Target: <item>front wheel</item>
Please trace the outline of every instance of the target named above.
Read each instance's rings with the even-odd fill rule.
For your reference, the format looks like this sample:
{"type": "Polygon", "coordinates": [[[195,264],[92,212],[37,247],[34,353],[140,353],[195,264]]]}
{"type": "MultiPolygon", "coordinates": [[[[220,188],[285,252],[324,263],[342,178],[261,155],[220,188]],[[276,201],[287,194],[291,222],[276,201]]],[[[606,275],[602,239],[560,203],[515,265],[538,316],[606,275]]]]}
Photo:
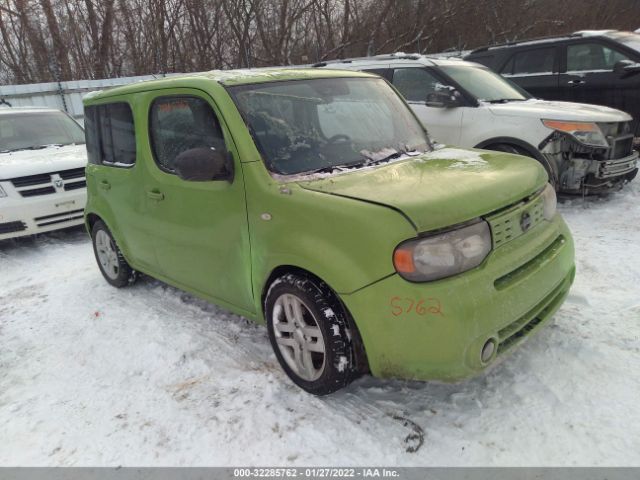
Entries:
{"type": "Polygon", "coordinates": [[[303,275],[287,274],[277,279],[271,284],[265,300],[265,311],[269,336],[274,351],[281,366],[294,383],[308,392],[317,395],[325,395],[344,387],[353,380],[357,371],[355,357],[355,343],[359,337],[350,332],[346,312],[336,295],[324,282],[303,275]]]}
{"type": "Polygon", "coordinates": [[[126,261],[122,253],[118,247],[110,231],[102,221],[96,221],[93,226],[91,234],[94,252],[100,270],[105,279],[113,286],[120,288],[132,283],[135,279],[135,272],[126,261]]]}

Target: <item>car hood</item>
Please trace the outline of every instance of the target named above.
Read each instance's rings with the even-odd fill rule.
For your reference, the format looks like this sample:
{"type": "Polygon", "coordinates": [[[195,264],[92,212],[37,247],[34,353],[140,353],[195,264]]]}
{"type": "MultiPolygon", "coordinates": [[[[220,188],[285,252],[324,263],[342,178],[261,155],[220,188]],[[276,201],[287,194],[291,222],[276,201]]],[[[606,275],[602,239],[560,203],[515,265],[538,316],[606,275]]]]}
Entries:
{"type": "Polygon", "coordinates": [[[0,153],[0,180],[43,173],[48,173],[87,166],[87,152],[84,144],[81,145],[67,145],[59,147],[53,146],[37,150],[23,150],[5,153],[0,153]]]}
{"type": "Polygon", "coordinates": [[[419,156],[373,167],[356,169],[349,172],[306,181],[298,181],[299,185],[306,189],[387,206],[400,212],[411,221],[418,232],[443,228],[470,220],[515,203],[543,187],[547,180],[546,172],[539,163],[529,158],[505,153],[444,147],[419,156]]]}
{"type": "Polygon", "coordinates": [[[611,108],[602,106],[568,102],[556,101],[549,101],[538,99],[528,99],[530,100],[512,102],[501,104],[490,104],[489,109],[494,115],[503,116],[533,117],[540,119],[598,122],[612,122],[629,121],[633,118],[625,112],[611,108]]]}

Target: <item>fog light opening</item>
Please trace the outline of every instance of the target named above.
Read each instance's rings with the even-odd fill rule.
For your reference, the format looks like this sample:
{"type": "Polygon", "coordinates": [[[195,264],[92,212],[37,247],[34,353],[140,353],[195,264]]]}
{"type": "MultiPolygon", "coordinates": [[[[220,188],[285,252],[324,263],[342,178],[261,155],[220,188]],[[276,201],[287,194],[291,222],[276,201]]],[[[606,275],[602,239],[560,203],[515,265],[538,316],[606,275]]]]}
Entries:
{"type": "Polygon", "coordinates": [[[486,364],[492,359],[496,350],[496,343],[494,339],[489,339],[484,345],[481,352],[481,361],[486,364]]]}

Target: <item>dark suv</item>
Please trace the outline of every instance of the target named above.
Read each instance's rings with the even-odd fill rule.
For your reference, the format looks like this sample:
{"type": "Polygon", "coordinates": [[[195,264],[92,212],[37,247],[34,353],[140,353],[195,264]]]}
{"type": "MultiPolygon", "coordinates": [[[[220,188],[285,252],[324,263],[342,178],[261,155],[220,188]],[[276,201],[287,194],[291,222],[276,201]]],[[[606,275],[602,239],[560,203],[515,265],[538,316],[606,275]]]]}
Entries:
{"type": "Polygon", "coordinates": [[[549,100],[560,100],[608,106],[625,111],[634,117],[632,129],[636,137],[640,137],[640,45],[640,34],[613,30],[582,31],[566,36],[525,41],[479,48],[472,51],[465,59],[483,64],[506,77],[537,97],[549,100]]]}

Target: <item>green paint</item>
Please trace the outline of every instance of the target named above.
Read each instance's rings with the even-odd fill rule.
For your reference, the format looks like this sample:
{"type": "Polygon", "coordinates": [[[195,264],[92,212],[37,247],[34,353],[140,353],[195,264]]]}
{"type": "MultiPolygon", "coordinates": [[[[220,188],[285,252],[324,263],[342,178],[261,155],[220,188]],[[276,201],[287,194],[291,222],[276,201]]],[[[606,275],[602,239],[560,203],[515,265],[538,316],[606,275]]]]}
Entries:
{"type": "Polygon", "coordinates": [[[396,274],[392,261],[394,247],[408,239],[484,216],[492,223],[503,211],[514,217],[514,204],[541,191],[547,180],[544,169],[531,159],[503,153],[445,148],[410,158],[315,179],[271,175],[226,87],[254,83],[315,78],[368,77],[356,72],[322,70],[273,70],[251,73],[213,72],[133,84],[94,94],[85,99],[85,106],[127,101],[133,110],[136,129],[137,163],[131,168],[116,168],[92,164],[87,167],[88,199],[86,218],[100,217],[109,227],[132,267],[254,320],[264,322],[261,300],[269,277],[276,268],[294,267],[306,270],[326,281],[338,294],[354,318],[363,340],[373,375],[446,380],[462,379],[483,369],[479,352],[488,337],[512,347],[521,337],[501,338],[499,332],[509,331],[509,325],[542,327],[562,302],[574,277],[574,257],[572,237],[560,215],[536,223],[531,229],[496,247],[479,267],[454,277],[428,283],[409,283],[396,274]],[[167,95],[193,95],[206,99],[219,117],[227,146],[236,164],[234,181],[188,182],[159,169],[154,161],[148,134],[149,107],[154,98],[167,95]],[[147,195],[157,190],[165,197],[158,202],[147,195]],[[99,187],[103,181],[111,184],[108,190],[99,187]]]}

